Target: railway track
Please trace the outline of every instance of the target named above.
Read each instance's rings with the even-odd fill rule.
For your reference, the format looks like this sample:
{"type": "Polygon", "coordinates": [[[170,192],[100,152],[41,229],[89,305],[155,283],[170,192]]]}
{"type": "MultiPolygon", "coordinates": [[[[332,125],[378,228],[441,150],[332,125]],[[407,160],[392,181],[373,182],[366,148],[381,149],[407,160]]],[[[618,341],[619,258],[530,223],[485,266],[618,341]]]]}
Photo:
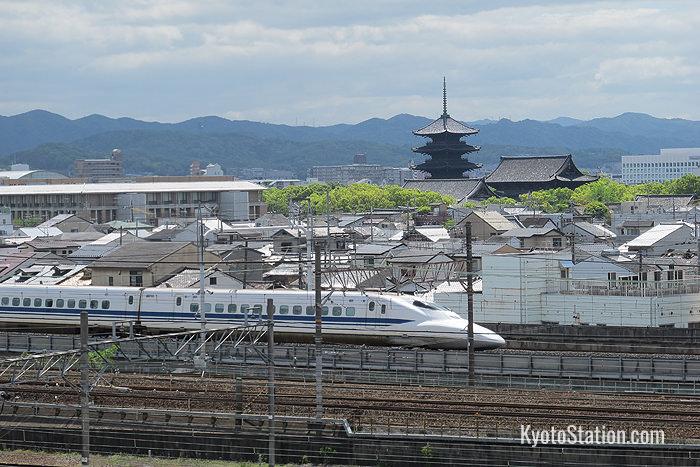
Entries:
{"type": "MultiPolygon", "coordinates": [[[[324,386],[324,409],[328,416],[344,418],[359,427],[388,425],[446,430],[478,430],[482,432],[514,430],[524,423],[535,426],[604,425],[622,428],[664,428],[670,436],[686,439],[700,439],[700,416],[695,413],[697,398],[673,397],[658,399],[636,395],[604,395],[542,391],[508,391],[395,387],[379,385],[343,384],[324,386]]],[[[91,393],[94,403],[103,406],[150,408],[156,409],[169,408],[231,412],[238,410],[245,413],[267,413],[267,384],[263,381],[246,381],[238,406],[231,380],[184,378],[159,379],[120,375],[115,387],[97,386],[91,393]]],[[[314,385],[296,382],[280,381],[276,389],[276,408],[279,415],[312,415],[315,407],[314,385]]],[[[54,386],[27,384],[7,390],[13,401],[78,403],[79,399],[75,387],[67,385],[54,386]]]]}

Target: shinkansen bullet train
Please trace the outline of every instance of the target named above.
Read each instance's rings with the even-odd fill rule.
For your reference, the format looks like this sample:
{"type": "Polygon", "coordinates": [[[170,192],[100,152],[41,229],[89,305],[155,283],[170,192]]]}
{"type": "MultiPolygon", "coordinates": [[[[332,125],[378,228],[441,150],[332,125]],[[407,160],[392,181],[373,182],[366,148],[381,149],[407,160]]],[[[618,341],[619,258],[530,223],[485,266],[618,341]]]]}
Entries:
{"type": "MultiPolygon", "coordinates": [[[[0,321],[18,324],[51,325],[78,325],[80,310],[87,310],[91,325],[111,326],[114,321],[133,321],[154,330],[175,331],[185,329],[199,329],[201,324],[199,289],[187,289],[118,287],[70,287],[56,286],[0,285],[0,321]]],[[[418,300],[411,296],[356,292],[324,292],[322,314],[322,330],[325,342],[399,346],[416,346],[446,349],[464,349],[468,347],[467,321],[451,310],[418,300]]],[[[281,341],[306,341],[313,338],[315,330],[314,292],[290,290],[237,290],[211,289],[206,291],[204,309],[207,327],[212,329],[251,324],[267,319],[266,299],[273,299],[275,337],[281,341]]],[[[504,339],[493,331],[475,324],[474,329],[475,350],[493,349],[505,345],[504,339]]]]}

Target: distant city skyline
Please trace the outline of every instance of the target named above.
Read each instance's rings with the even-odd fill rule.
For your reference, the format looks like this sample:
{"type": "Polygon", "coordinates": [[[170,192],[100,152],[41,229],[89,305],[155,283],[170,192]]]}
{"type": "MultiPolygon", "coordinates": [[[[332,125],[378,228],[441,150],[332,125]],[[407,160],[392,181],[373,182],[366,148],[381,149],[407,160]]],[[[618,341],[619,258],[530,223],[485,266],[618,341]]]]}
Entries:
{"type": "Polygon", "coordinates": [[[12,115],[40,108],[76,119],[93,113],[171,123],[205,115],[296,125],[355,123],[374,117],[387,118],[400,113],[436,117],[442,112],[442,76],[447,76],[449,113],[456,119],[469,121],[500,118],[549,120],[560,116],[587,119],[629,112],[700,120],[700,49],[697,45],[697,32],[700,28],[700,1],[529,1],[457,2],[437,0],[433,2],[360,0],[349,3],[299,1],[277,2],[158,0],[87,3],[76,1],[26,1],[0,0],[0,115],[12,115]]]}

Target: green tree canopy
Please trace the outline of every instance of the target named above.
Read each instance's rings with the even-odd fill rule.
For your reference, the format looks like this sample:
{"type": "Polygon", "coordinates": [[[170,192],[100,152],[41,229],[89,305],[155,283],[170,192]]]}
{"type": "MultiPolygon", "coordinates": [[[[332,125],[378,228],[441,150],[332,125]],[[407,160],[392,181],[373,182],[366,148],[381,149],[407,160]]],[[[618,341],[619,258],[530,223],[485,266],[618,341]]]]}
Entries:
{"type": "Polygon", "coordinates": [[[290,186],[283,189],[271,188],[263,192],[263,199],[268,205],[268,211],[288,214],[290,202],[295,200],[299,202],[303,210],[307,211],[309,201],[314,212],[318,213],[335,212],[356,212],[367,211],[371,209],[389,209],[404,206],[414,207],[422,211],[429,209],[429,205],[437,203],[444,203],[450,205],[455,202],[454,198],[437,193],[404,188],[394,185],[381,186],[359,183],[346,186],[333,186],[318,183],[302,186],[290,186]]]}

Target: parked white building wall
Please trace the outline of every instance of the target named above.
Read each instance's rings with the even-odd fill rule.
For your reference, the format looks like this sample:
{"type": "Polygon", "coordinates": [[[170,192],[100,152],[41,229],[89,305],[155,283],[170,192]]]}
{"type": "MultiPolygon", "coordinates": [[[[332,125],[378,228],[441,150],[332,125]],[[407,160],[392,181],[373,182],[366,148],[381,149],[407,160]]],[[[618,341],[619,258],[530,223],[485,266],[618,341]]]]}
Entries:
{"type": "Polygon", "coordinates": [[[676,179],[686,174],[697,174],[700,169],[700,148],[674,148],[661,150],[659,155],[646,155],[622,156],[622,182],[626,184],[637,184],[655,181],[659,182],[676,179]]]}

